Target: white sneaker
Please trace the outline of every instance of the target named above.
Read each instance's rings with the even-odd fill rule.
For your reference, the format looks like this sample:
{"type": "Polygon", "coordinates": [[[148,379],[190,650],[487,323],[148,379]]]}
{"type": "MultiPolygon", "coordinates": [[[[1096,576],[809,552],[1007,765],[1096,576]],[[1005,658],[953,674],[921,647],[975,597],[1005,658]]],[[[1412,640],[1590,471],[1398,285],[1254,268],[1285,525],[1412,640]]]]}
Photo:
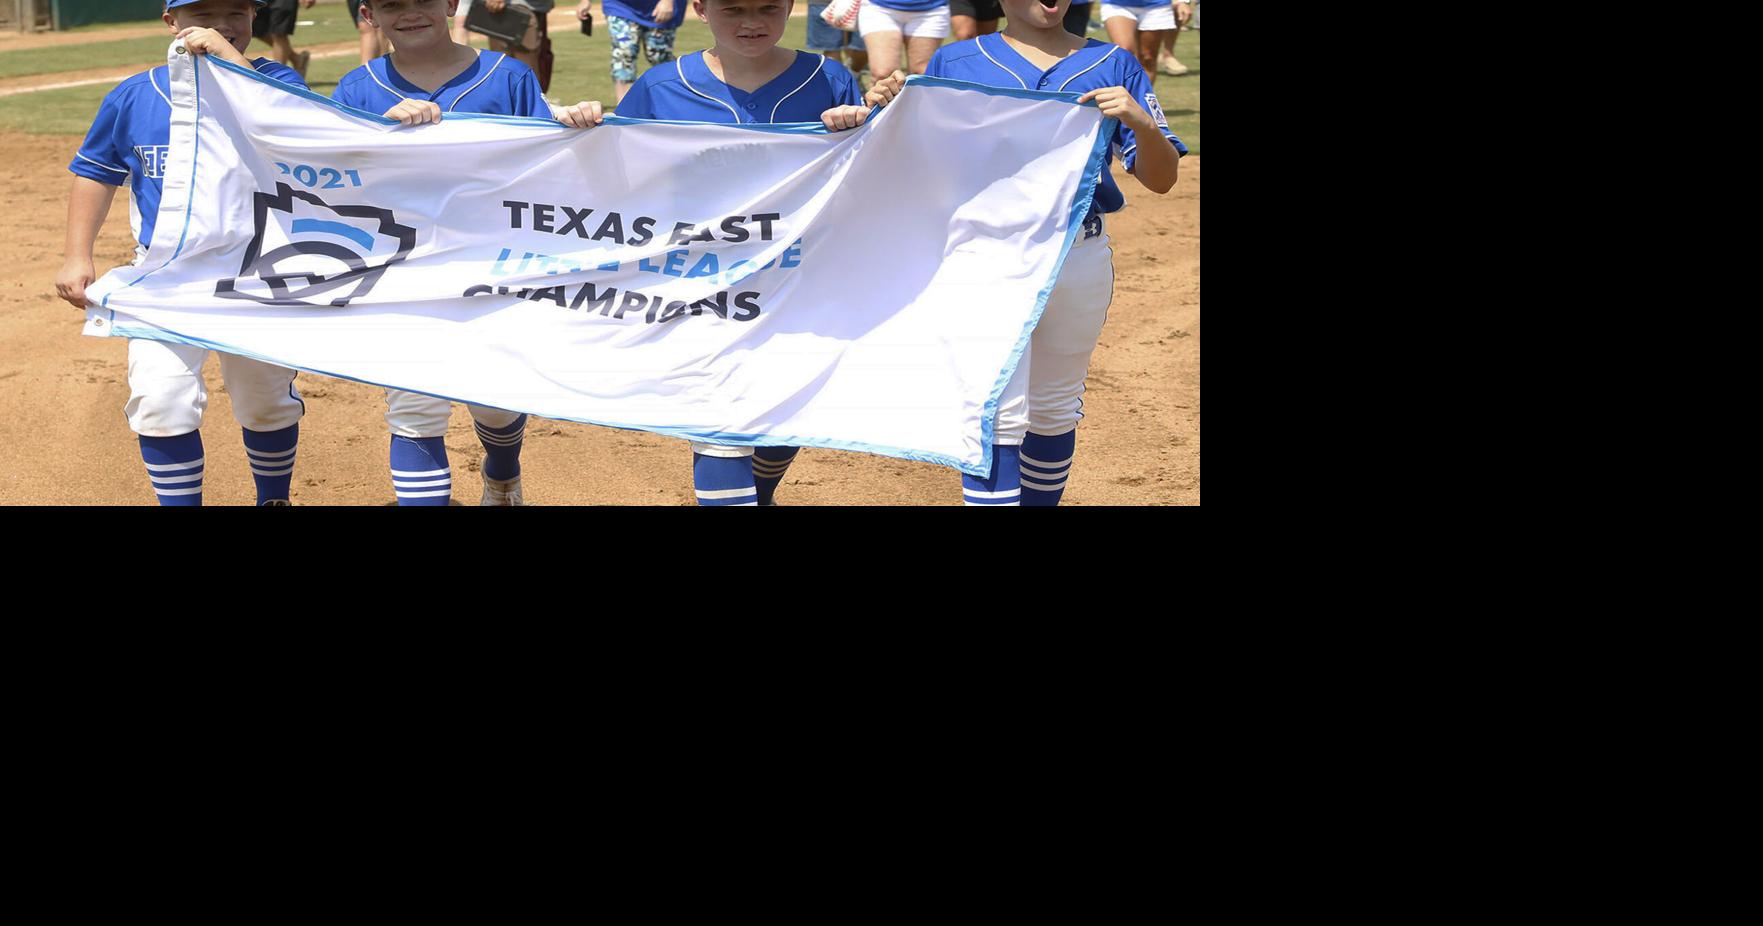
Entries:
{"type": "Polygon", "coordinates": [[[1189,72],[1189,68],[1181,63],[1172,54],[1160,54],[1158,61],[1158,71],[1164,75],[1173,76],[1180,76],[1189,72]]]}
{"type": "Polygon", "coordinates": [[[520,477],[516,476],[512,479],[504,481],[484,478],[484,488],[480,506],[524,506],[520,477]]]}

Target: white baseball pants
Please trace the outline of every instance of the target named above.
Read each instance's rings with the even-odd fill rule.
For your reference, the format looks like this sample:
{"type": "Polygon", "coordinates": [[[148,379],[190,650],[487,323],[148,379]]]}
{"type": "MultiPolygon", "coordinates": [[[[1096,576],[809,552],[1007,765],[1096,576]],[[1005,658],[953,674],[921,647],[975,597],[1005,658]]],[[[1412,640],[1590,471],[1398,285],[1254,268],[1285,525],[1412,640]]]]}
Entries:
{"type": "MultiPolygon", "coordinates": [[[[432,438],[446,436],[452,404],[449,400],[389,388],[385,390],[387,406],[385,417],[392,435],[410,438],[432,438]]],[[[468,408],[476,421],[490,428],[503,428],[513,423],[522,413],[468,404],[468,408]]]]}
{"type": "Polygon", "coordinates": [[[1112,300],[1113,276],[1111,241],[1105,231],[1092,238],[1080,236],[1073,244],[1021,363],[1001,397],[994,435],[994,443],[1020,446],[1028,430],[1051,437],[1074,430],[1080,418],[1085,376],[1112,300]]]}
{"type": "MultiPolygon", "coordinates": [[[[148,437],[171,437],[198,431],[209,399],[201,371],[209,352],[207,348],[139,338],[129,339],[128,374],[130,397],[124,409],[131,430],[148,437]]],[[[305,408],[293,383],[296,370],[218,351],[222,375],[237,423],[251,431],[276,431],[299,422],[305,408]]]]}

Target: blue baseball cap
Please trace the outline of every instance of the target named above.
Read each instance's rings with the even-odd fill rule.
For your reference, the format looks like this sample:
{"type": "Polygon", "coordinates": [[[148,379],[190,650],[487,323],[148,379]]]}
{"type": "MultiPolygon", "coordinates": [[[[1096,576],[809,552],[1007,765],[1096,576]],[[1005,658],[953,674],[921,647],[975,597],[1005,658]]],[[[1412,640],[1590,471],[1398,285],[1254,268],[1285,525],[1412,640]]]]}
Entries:
{"type": "MultiPolygon", "coordinates": [[[[172,9],[193,4],[201,0],[166,0],[165,9],[168,11],[172,9]]],[[[254,4],[259,7],[266,6],[270,0],[253,0],[254,4]]]]}

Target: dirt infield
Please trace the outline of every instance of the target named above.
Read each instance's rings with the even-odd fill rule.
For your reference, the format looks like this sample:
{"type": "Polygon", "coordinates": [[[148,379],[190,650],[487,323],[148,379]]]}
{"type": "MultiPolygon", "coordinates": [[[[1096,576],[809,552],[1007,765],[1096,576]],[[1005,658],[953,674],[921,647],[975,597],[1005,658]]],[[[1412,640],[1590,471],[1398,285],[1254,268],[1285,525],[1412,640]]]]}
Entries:
{"type": "MultiPolygon", "coordinates": [[[[127,398],[125,341],[80,336],[83,314],[55,297],[53,281],[62,259],[70,160],[80,138],[0,133],[0,237],[10,254],[0,277],[0,505],[156,505],[122,409],[127,398]]],[[[1064,502],[1073,505],[1200,504],[1199,157],[1184,158],[1179,184],[1168,196],[1155,197],[1116,169],[1131,205],[1109,221],[1117,277],[1114,302],[1091,368],[1078,454],[1064,502]]],[[[536,505],[693,504],[689,451],[683,441],[637,432],[533,418],[522,457],[526,500],[536,505]]],[[[307,406],[291,500],[297,505],[391,505],[382,389],[305,373],[296,380],[307,406]]],[[[799,455],[777,495],[780,505],[961,505],[959,475],[949,468],[864,454],[808,448],[799,455]]],[[[212,395],[203,430],[207,461],[203,496],[207,504],[250,505],[255,498],[238,427],[212,355],[204,371],[212,395]]],[[[464,405],[456,405],[446,443],[455,470],[455,499],[474,505],[482,488],[478,468],[483,454],[464,405]]],[[[126,193],[119,193],[95,253],[99,273],[127,261],[132,254],[126,193]]]]}

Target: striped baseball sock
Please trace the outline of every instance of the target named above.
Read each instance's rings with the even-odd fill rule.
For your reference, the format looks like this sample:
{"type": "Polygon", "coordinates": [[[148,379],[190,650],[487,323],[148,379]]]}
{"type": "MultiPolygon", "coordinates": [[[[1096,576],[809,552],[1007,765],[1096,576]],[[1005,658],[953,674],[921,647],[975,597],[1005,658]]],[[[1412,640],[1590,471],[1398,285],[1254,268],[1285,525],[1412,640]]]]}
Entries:
{"type": "Polygon", "coordinates": [[[399,506],[445,506],[449,504],[451,489],[450,466],[443,437],[413,438],[392,436],[390,450],[390,466],[393,485],[399,506]]]}
{"type": "Polygon", "coordinates": [[[699,506],[754,506],[758,505],[752,461],[750,456],[728,457],[710,456],[693,452],[693,479],[699,506]]]}
{"type": "Polygon", "coordinates": [[[962,479],[964,499],[967,506],[1019,506],[1021,494],[1019,460],[1020,446],[994,444],[992,472],[985,478],[964,474],[962,479]]]}
{"type": "Polygon", "coordinates": [[[298,438],[298,423],[279,430],[264,432],[243,429],[243,439],[257,493],[257,504],[261,506],[270,500],[288,500],[295,461],[298,438]]]}
{"type": "Polygon", "coordinates": [[[1047,507],[1057,505],[1062,497],[1074,457],[1075,433],[1074,429],[1061,435],[1050,436],[1029,432],[1021,448],[1020,467],[1023,506],[1047,507]]]}
{"type": "Polygon", "coordinates": [[[502,481],[517,478],[521,473],[519,457],[521,452],[528,416],[523,414],[513,422],[500,428],[491,428],[479,422],[473,421],[477,435],[486,452],[486,456],[482,464],[482,472],[486,478],[502,481]]]}
{"type": "Polygon", "coordinates": [[[795,447],[757,447],[754,453],[752,465],[758,504],[764,506],[774,505],[774,494],[786,472],[800,449],[795,447]]]}
{"type": "Polygon", "coordinates": [[[138,436],[143,461],[161,506],[201,506],[204,465],[204,452],[199,431],[172,437],[138,436]]]}

